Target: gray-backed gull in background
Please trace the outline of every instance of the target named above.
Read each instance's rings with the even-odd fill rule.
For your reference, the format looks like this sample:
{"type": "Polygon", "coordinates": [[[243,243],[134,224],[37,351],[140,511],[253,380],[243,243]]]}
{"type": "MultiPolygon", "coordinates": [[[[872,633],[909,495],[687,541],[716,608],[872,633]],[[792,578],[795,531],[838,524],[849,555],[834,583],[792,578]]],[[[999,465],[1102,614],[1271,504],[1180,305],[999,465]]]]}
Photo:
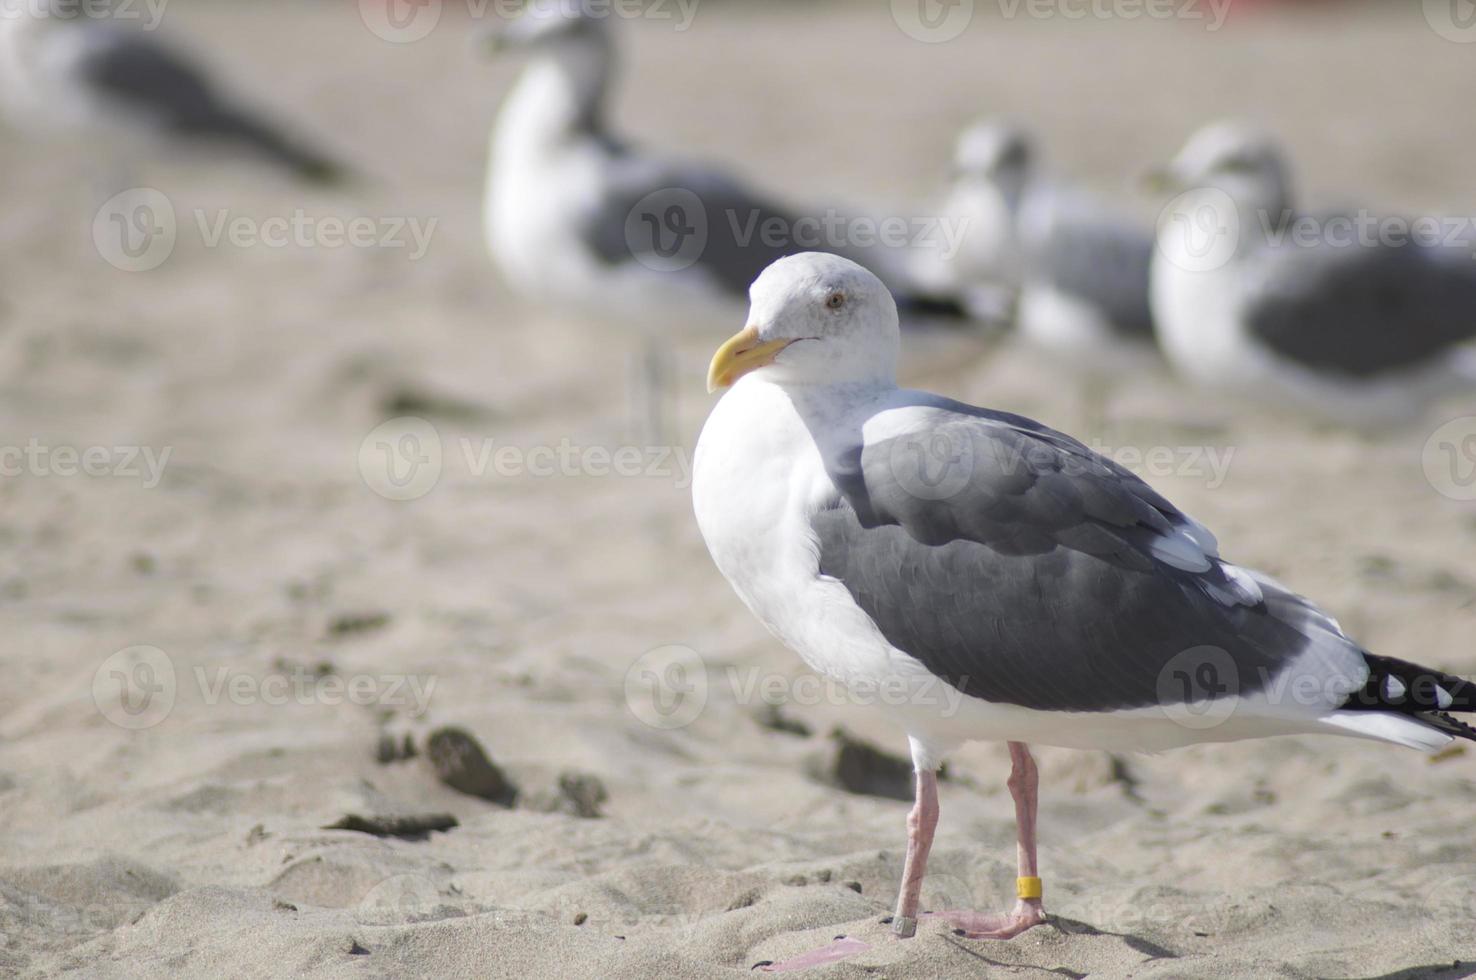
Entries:
{"type": "Polygon", "coordinates": [[[123,156],[133,156],[161,138],[242,147],[311,181],[327,181],[342,175],[337,165],[287,134],[265,118],[219,91],[203,68],[149,34],[107,17],[86,16],[80,5],[56,0],[32,0],[9,4],[0,17],[0,105],[17,128],[43,135],[74,136],[105,141],[123,156]]]}
{"type": "MultiPolygon", "coordinates": [[[[697,522],[716,564],[751,611],[810,666],[889,709],[908,737],[917,777],[894,933],[911,935],[937,814],[935,771],[947,752],[969,739],[1003,740],[1010,745],[1019,842],[1018,903],[1002,916],[948,910],[932,914],[977,938],[1008,938],[1045,920],[1035,846],[1036,770],[1026,743],[1125,751],[1296,733],[1323,733],[1376,739],[1427,751],[1476,732],[1448,714],[1476,710],[1476,686],[1438,671],[1367,653],[1318,608],[1268,577],[1220,558],[1213,535],[1137,477],[1072,438],[1027,419],[895,385],[900,339],[895,305],[880,280],[843,257],[806,253],[778,261],[754,282],[748,326],[720,347],[711,364],[709,386],[731,388],[712,411],[696,448],[693,495],[697,522]],[[940,682],[961,691],[962,699],[940,696],[940,682]]],[[[833,961],[865,946],[853,938],[779,966],[792,968],[833,961]]]]}
{"type": "Polygon", "coordinates": [[[1084,375],[1090,422],[1100,422],[1110,381],[1158,364],[1149,305],[1149,277],[1154,249],[1153,229],[1088,192],[1045,174],[1033,142],[1021,127],[1003,120],[986,120],[963,131],[955,149],[953,181],[943,207],[944,215],[966,229],[961,246],[934,273],[938,286],[957,292],[967,287],[990,285],[1015,291],[1015,322],[1018,335],[1084,375]]]}
{"type": "MultiPolygon", "coordinates": [[[[749,283],[774,260],[805,248],[796,235],[815,230],[814,222],[831,216],[795,212],[707,164],[658,157],[636,151],[610,130],[606,110],[617,60],[610,17],[589,13],[579,3],[530,4],[521,15],[484,32],[491,50],[522,49],[532,56],[500,110],[492,133],[483,222],[490,252],[508,284],[531,300],[606,322],[616,321],[646,336],[650,355],[656,339],[673,331],[716,330],[741,314],[749,283]]],[[[950,320],[968,319],[959,302],[910,292],[901,269],[886,275],[909,315],[950,320]]],[[[834,250],[865,256],[874,264],[905,264],[890,248],[837,242],[834,250]]]]}
{"type": "Polygon", "coordinates": [[[1170,189],[1180,191],[1162,217],[1152,275],[1152,305],[1161,347],[1177,370],[1192,381],[1261,398],[1271,397],[1345,423],[1368,427],[1415,419],[1436,397],[1476,387],[1470,353],[1460,345],[1476,336],[1476,261],[1469,236],[1457,246],[1445,246],[1443,234],[1425,242],[1408,224],[1355,213],[1308,214],[1296,211],[1285,155],[1274,139],[1244,124],[1218,123],[1196,133],[1161,176],[1170,189]]]}

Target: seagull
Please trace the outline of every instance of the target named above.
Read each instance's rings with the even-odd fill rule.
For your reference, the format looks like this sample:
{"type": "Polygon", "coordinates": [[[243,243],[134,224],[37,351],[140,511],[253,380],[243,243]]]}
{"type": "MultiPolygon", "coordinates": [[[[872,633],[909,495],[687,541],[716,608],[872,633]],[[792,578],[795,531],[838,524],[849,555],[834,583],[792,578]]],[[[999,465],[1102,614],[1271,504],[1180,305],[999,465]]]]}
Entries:
{"type": "Polygon", "coordinates": [[[222,144],[245,148],[311,182],[331,182],[343,175],[338,165],[282,132],[271,123],[220,92],[203,69],[176,50],[112,20],[84,17],[63,0],[43,0],[16,5],[0,19],[0,106],[15,127],[42,135],[80,135],[102,139],[131,153],[161,138],[195,144],[222,144]]]}
{"type": "MultiPolygon", "coordinates": [[[[695,454],[693,496],[697,524],[716,565],[751,612],[813,669],[888,712],[909,737],[916,791],[892,936],[905,939],[918,928],[920,891],[938,816],[936,772],[947,753],[970,739],[1008,742],[1018,836],[1018,902],[1002,915],[943,910],[930,915],[974,938],[1010,938],[1046,920],[1036,845],[1037,772],[1029,743],[1113,751],[1158,751],[1195,743],[1305,733],[1357,736],[1430,752],[1476,732],[1450,713],[1476,711],[1476,686],[1439,671],[1366,652],[1326,613],[1268,576],[1221,558],[1213,535],[1136,476],[1071,437],[1032,420],[896,386],[900,338],[896,308],[884,284],[858,264],[826,254],[803,254],[778,260],[752,284],[748,326],[719,347],[710,365],[709,388],[728,388],[704,425],[695,454]]],[[[866,947],[854,937],[770,968],[787,970],[833,962],[866,947]]]]}
{"type": "Polygon", "coordinates": [[[811,246],[861,255],[899,267],[886,275],[909,317],[956,324],[970,319],[964,302],[908,288],[902,261],[888,249],[852,240],[848,218],[873,228],[875,220],[865,216],[796,212],[712,165],[642,153],[610,129],[606,109],[617,61],[611,19],[573,4],[531,4],[517,17],[491,26],[478,39],[491,52],[523,50],[530,59],[500,109],[491,135],[483,227],[493,260],[510,286],[533,301],[634,329],[647,339],[647,374],[660,370],[652,361],[668,334],[711,329],[741,315],[749,283],[775,259],[804,249],[806,235],[823,237],[811,246]]]}
{"type": "Polygon", "coordinates": [[[969,127],[960,135],[954,155],[954,178],[942,209],[966,230],[961,246],[938,274],[940,288],[958,290],[967,285],[993,284],[1016,292],[1015,328],[1020,337],[1082,375],[1088,423],[1101,422],[1111,381],[1159,364],[1149,304],[1149,276],[1154,250],[1154,232],[1091,193],[1045,174],[1033,142],[1022,126],[1006,120],[984,120],[969,127]]]}
{"type": "Polygon", "coordinates": [[[1434,399],[1476,386],[1471,353],[1461,346],[1476,335],[1476,263],[1470,243],[1449,247],[1442,232],[1423,242],[1404,221],[1389,222],[1364,212],[1312,214],[1296,212],[1286,156],[1275,138],[1243,123],[1221,122],[1202,129],[1191,138],[1156,182],[1179,193],[1163,211],[1152,272],[1151,301],[1161,345],[1172,365],[1188,379],[1204,385],[1280,401],[1362,429],[1394,425],[1417,418],[1434,399]]]}

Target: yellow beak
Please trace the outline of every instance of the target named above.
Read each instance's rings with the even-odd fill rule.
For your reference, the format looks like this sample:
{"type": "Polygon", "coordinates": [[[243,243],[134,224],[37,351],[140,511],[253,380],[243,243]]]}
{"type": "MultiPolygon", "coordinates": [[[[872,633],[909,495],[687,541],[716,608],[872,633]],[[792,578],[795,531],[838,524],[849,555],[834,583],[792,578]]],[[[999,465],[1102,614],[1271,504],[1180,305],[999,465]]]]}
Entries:
{"type": "Polygon", "coordinates": [[[709,393],[731,385],[743,375],[773,362],[780,352],[794,341],[787,339],[760,342],[758,338],[758,327],[750,325],[724,342],[714,355],[710,364],[707,383],[709,393]]]}

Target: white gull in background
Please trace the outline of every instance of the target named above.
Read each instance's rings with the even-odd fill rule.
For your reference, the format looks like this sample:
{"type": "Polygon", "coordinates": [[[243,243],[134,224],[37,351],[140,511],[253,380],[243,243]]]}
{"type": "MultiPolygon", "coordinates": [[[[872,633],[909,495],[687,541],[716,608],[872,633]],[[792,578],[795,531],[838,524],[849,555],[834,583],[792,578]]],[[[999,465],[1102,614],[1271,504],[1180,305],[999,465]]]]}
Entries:
{"type": "Polygon", "coordinates": [[[221,92],[201,65],[137,27],[111,17],[87,16],[81,5],[55,0],[6,4],[0,15],[0,106],[17,129],[43,136],[79,137],[107,145],[117,166],[152,151],[161,140],[242,148],[311,181],[330,181],[343,175],[338,166],[261,115],[221,92]]]}
{"type": "Polygon", "coordinates": [[[1089,422],[1102,422],[1107,391],[1113,380],[1158,364],[1149,303],[1149,278],[1154,248],[1153,229],[1095,195],[1044,173],[1034,144],[1022,127],[1004,120],[986,120],[963,131],[955,151],[953,180],[942,208],[946,216],[966,229],[961,247],[945,261],[924,254],[937,287],[957,292],[969,286],[992,286],[1016,293],[1014,319],[1019,336],[1084,375],[1089,422]]]}
{"type": "Polygon", "coordinates": [[[1469,235],[1455,245],[1398,232],[1403,223],[1356,212],[1312,214],[1296,211],[1285,154],[1273,138],[1241,123],[1218,123],[1196,133],[1160,177],[1168,189],[1181,192],[1164,210],[1153,267],[1151,298],[1160,344],[1177,371],[1194,382],[1308,409],[1336,422],[1367,427],[1415,419],[1432,401],[1452,392],[1476,390],[1471,354],[1462,345],[1476,336],[1476,263],[1469,235]]]}
{"type": "MultiPolygon", "coordinates": [[[[1018,903],[1002,916],[950,910],[932,914],[976,938],[1008,938],[1045,920],[1036,845],[1036,770],[1026,743],[1119,751],[1155,751],[1197,743],[1299,733],[1322,733],[1376,739],[1428,752],[1475,731],[1448,714],[1476,710],[1476,686],[1434,670],[1366,652],[1320,609],[1270,578],[1220,558],[1213,535],[1131,473],[1070,438],[1031,420],[895,385],[900,338],[895,307],[884,285],[866,270],[840,257],[807,253],[778,261],[754,282],[748,326],[720,348],[710,366],[709,387],[731,387],[711,413],[696,448],[693,495],[697,521],[714,561],[755,616],[810,666],[889,710],[908,736],[917,776],[894,934],[911,936],[938,811],[935,772],[948,752],[969,739],[1008,741],[1019,841],[1018,903]]],[[[778,965],[788,970],[834,961],[866,947],[856,938],[778,965]]]]}
{"type": "MultiPolygon", "coordinates": [[[[485,31],[484,42],[491,50],[521,49],[532,56],[498,114],[491,138],[484,221],[489,250],[507,282],[529,299],[604,322],[614,321],[646,336],[651,356],[657,339],[673,331],[714,330],[741,314],[748,285],[770,262],[805,247],[796,239],[802,220],[826,217],[791,210],[713,166],[641,153],[611,131],[606,110],[617,61],[610,17],[586,13],[579,4],[534,4],[517,17],[485,31]]],[[[909,314],[954,322],[968,319],[959,302],[909,291],[901,268],[887,276],[909,314]]],[[[893,249],[826,242],[823,247],[860,255],[880,264],[904,265],[893,249]]]]}

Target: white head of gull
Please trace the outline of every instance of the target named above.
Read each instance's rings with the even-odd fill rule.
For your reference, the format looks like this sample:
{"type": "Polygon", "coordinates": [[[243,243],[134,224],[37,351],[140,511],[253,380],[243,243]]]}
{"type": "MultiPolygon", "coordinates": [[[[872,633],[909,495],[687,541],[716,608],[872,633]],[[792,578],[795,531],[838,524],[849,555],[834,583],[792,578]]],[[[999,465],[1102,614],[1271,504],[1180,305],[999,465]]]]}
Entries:
{"type": "MultiPolygon", "coordinates": [[[[1155,751],[1202,742],[1315,732],[1375,739],[1428,751],[1476,733],[1448,712],[1476,711],[1476,687],[1441,672],[1368,653],[1346,636],[1332,618],[1268,577],[1221,559],[1213,535],[1135,476],[1070,437],[1028,419],[896,387],[899,336],[895,308],[882,282],[846,258],[811,253],[777,261],[753,283],[748,326],[717,350],[708,385],[728,389],[701,432],[694,467],[694,509],[713,560],[754,615],[810,666],[890,713],[908,737],[917,778],[893,935],[912,936],[937,814],[936,771],[946,753],[967,740],[986,739],[1009,743],[1019,842],[1018,902],[1002,915],[949,910],[933,914],[974,938],[1006,938],[1045,921],[1035,842],[1037,775],[1027,742],[1091,749],[1155,751]]],[[[790,970],[832,962],[867,947],[854,937],[778,965],[790,970]]]]}
{"type": "MultiPolygon", "coordinates": [[[[605,109],[613,81],[616,53],[609,5],[574,3],[530,4],[521,16],[496,25],[483,36],[489,49],[524,51],[529,59],[499,113],[491,137],[484,215],[486,242],[501,275],[522,295],[542,305],[570,311],[595,323],[633,330],[646,341],[643,378],[647,438],[663,442],[667,411],[661,393],[669,334],[715,329],[741,314],[751,282],[773,261],[793,251],[809,227],[826,228],[817,212],[796,211],[709,163],[666,157],[628,144],[607,126],[605,109]]],[[[968,312],[957,299],[905,290],[898,294],[916,317],[957,325],[968,324],[968,312]]],[[[836,249],[894,266],[892,280],[905,285],[901,258],[882,243],[834,241],[836,249]]]]}
{"type": "Polygon", "coordinates": [[[1432,242],[1411,234],[1386,234],[1386,229],[1412,226],[1408,218],[1383,218],[1365,212],[1297,212],[1286,154],[1274,137],[1243,123],[1221,122],[1198,131],[1158,177],[1163,188],[1177,193],[1161,218],[1152,272],[1151,306],[1161,347],[1175,368],[1191,381],[1309,410],[1333,422],[1367,429],[1416,419],[1433,400],[1472,387],[1476,366],[1463,345],[1476,336],[1476,264],[1471,261],[1472,242],[1432,242]]]}
{"type": "Polygon", "coordinates": [[[934,279],[957,291],[967,286],[1013,290],[1014,327],[1021,338],[1084,376],[1087,421],[1099,423],[1106,410],[1107,387],[1119,378],[1156,363],[1148,295],[1154,240],[1151,226],[1095,194],[1046,172],[1033,140],[1023,127],[1004,119],[978,121],[959,135],[954,155],[953,178],[942,213],[965,232],[956,251],[945,260],[940,257],[934,279]]]}

